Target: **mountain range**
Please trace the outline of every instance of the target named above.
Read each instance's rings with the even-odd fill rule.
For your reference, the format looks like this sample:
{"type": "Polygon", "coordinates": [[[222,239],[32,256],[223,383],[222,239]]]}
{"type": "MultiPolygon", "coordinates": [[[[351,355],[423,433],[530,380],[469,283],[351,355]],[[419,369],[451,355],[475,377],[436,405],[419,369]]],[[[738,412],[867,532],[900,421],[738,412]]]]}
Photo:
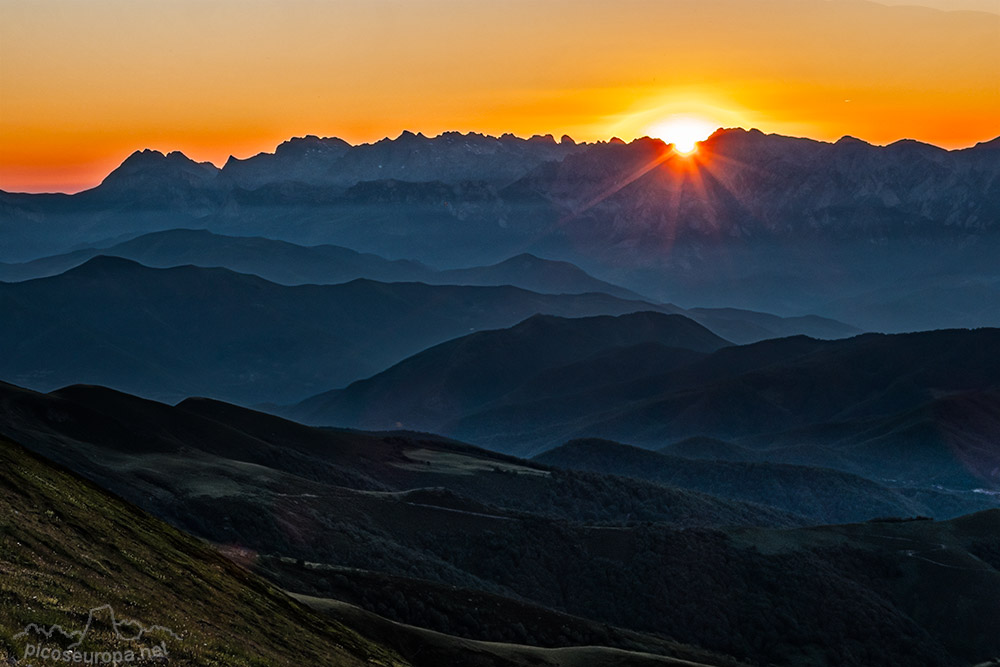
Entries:
{"type": "MultiPolygon", "coordinates": [[[[620,298],[599,292],[542,294],[503,284],[509,280],[556,290],[588,289],[598,282],[572,267],[533,258],[462,272],[465,281],[502,283],[495,286],[430,285],[416,282],[384,283],[361,278],[334,285],[285,286],[226,269],[185,266],[157,270],[120,257],[96,256],[60,275],[14,283],[0,283],[0,303],[8,319],[0,334],[0,375],[27,386],[47,390],[74,383],[99,383],[148,396],[176,400],[198,394],[250,404],[290,402],[368,376],[434,344],[474,331],[512,325],[539,312],[569,317],[649,311],[684,312],[674,306],[620,298]]],[[[174,265],[204,251],[205,263],[216,264],[228,259],[235,267],[261,270],[273,242],[210,237],[206,245],[197,245],[206,232],[171,232],[125,244],[147,259],[174,265]]],[[[693,316],[741,340],[756,340],[790,330],[821,335],[851,335],[852,327],[819,318],[785,320],[758,313],[715,313],[709,309],[693,316]]],[[[349,255],[353,261],[338,265],[325,257],[349,252],[321,247],[316,265],[330,271],[409,270],[379,258],[349,255]]],[[[292,247],[286,251],[292,258],[313,253],[313,249],[292,247]]],[[[272,266],[297,266],[293,258],[283,263],[274,258],[272,266]]],[[[460,279],[452,273],[438,272],[437,279],[460,279]]]]}
{"type": "MultiPolygon", "coordinates": [[[[569,294],[602,293],[628,300],[650,300],[620,286],[595,278],[571,263],[545,259],[524,252],[493,265],[440,271],[411,260],[393,260],[336,246],[304,246],[258,237],[232,237],[201,230],[174,229],[148,234],[104,248],[88,248],[22,263],[0,264],[0,281],[15,282],[57,275],[100,255],[126,258],[150,267],[167,268],[190,265],[208,268],[221,267],[240,273],[252,274],[282,285],[321,284],[339,284],[361,278],[383,282],[418,282],[443,285],[500,286],[508,285],[544,294],[569,294]]],[[[821,338],[839,338],[861,333],[857,328],[832,319],[813,316],[785,317],[734,308],[697,308],[685,310],[671,304],[659,304],[661,308],[691,317],[735,342],[750,342],[786,335],[803,334],[821,338]]]]}
{"type": "Polygon", "coordinates": [[[308,247],[259,237],[231,237],[200,230],[173,229],[148,234],[104,248],[88,248],[18,264],[0,264],[0,281],[15,282],[57,275],[100,255],[126,258],[150,267],[167,268],[188,265],[204,267],[223,267],[241,273],[252,274],[282,285],[335,284],[362,278],[384,282],[420,282],[432,284],[491,286],[509,285],[548,294],[600,292],[627,299],[639,300],[644,298],[629,290],[595,278],[570,263],[548,260],[525,253],[493,265],[440,271],[410,260],[391,260],[369,253],[359,253],[348,248],[326,245],[308,247]]]}
{"type": "MultiPolygon", "coordinates": [[[[193,650],[210,653],[225,640],[230,622],[264,617],[244,606],[247,617],[218,615],[241,593],[230,572],[260,592],[262,584],[247,569],[295,595],[295,599],[366,638],[347,643],[302,610],[268,592],[254,598],[280,610],[276,623],[296,617],[346,650],[393,651],[401,664],[463,663],[467,655],[485,655],[486,664],[675,664],[678,659],[706,665],[781,664],[859,665],[913,663],[947,666],[985,661],[999,649],[991,625],[1000,591],[996,509],[944,522],[904,518],[915,507],[887,489],[840,474],[839,492],[854,495],[861,507],[905,514],[857,524],[805,527],[812,520],[768,505],[713,496],[654,481],[541,465],[431,435],[316,429],[216,401],[193,398],[173,407],[97,387],[71,387],[46,395],[0,384],[1,434],[115,492],[114,498],[43,463],[22,453],[0,475],[21,474],[33,499],[15,500],[32,519],[18,525],[21,558],[52,558],[49,543],[27,531],[90,530],[81,553],[111,554],[120,530],[106,525],[128,516],[134,556],[157,544],[157,553],[209,578],[211,591],[190,591],[159,618],[183,629],[202,618],[193,650]],[[213,543],[243,567],[221,566],[205,544],[194,543],[124,506],[122,499],[213,543]],[[718,599],[730,600],[721,615],[718,599]]],[[[804,494],[832,473],[773,467],[772,483],[804,494]]],[[[59,576],[75,592],[65,603],[91,604],[79,572],[62,569],[59,576]]],[[[685,483],[716,475],[708,466],[677,476],[685,483]]],[[[145,577],[147,592],[161,584],[145,577]]]]}
{"type": "Polygon", "coordinates": [[[570,138],[411,133],[361,146],[312,135],[219,167],[174,152],[136,151],[93,189],[71,195],[0,194],[0,663],[28,664],[28,641],[65,645],[75,636],[88,650],[156,639],[179,665],[265,665],[743,667],[914,665],[956,667],[1000,665],[1000,368],[1000,139],[951,152],[909,140],[878,147],[847,137],[832,143],[737,130],[719,130],[687,155],[656,139],[578,143],[570,138]]]}
{"type": "Polygon", "coordinates": [[[489,643],[404,625],[336,600],[289,594],[234,559],[242,550],[221,550],[176,529],[66,469],[0,437],[0,497],[8,513],[2,521],[0,564],[5,573],[5,604],[0,607],[0,659],[13,665],[30,656],[27,646],[70,649],[67,633],[81,633],[80,657],[152,647],[164,649],[170,661],[178,664],[275,665],[333,664],[346,666],[379,664],[388,667],[435,667],[441,664],[485,664],[507,667],[547,664],[566,667],[587,662],[633,667],[710,665],[740,667],[735,661],[702,650],[552,612],[541,614],[549,624],[572,625],[596,638],[595,645],[552,649],[508,643],[489,643]],[[644,640],[661,655],[607,647],[616,642],[642,645],[644,640]],[[152,633],[136,639],[130,635],[141,618],[152,633]],[[65,549],[72,543],[72,557],[65,549]]]}
{"type": "Polygon", "coordinates": [[[224,270],[187,267],[154,270],[121,258],[97,257],[57,277],[0,285],[0,302],[7,317],[0,346],[9,351],[0,362],[0,374],[36,386],[52,388],[79,381],[107,384],[147,395],[182,398],[196,393],[248,402],[289,400],[358,379],[434,344],[472,330],[508,325],[540,312],[571,316],[604,313],[620,314],[658,306],[595,293],[576,295],[543,295],[512,287],[431,286],[420,283],[382,283],[361,279],[337,285],[284,287],[256,277],[224,270]]]}
{"type": "MultiPolygon", "coordinates": [[[[954,330],[892,335],[867,334],[834,342],[798,336],[733,347],[712,339],[678,316],[641,313],[600,321],[619,335],[602,335],[597,345],[574,344],[571,352],[533,354],[560,346],[560,340],[593,341],[594,319],[535,318],[504,331],[476,333],[432,348],[363,381],[305,400],[284,413],[311,423],[378,429],[403,428],[433,431],[520,455],[536,453],[576,437],[600,437],[656,449],[694,438],[710,438],[707,450],[728,459],[821,465],[903,485],[1000,489],[1000,454],[992,440],[1000,425],[1000,368],[993,350],[1000,341],[1000,329],[954,330]],[[658,336],[628,339],[625,334],[641,331],[636,322],[655,322],[661,327],[658,336]]],[[[695,453],[703,443],[695,441],[686,451],[695,453]]]]}
{"type": "Polygon", "coordinates": [[[74,195],[0,194],[0,230],[6,240],[0,261],[23,262],[84,247],[109,244],[152,231],[186,227],[242,236],[255,235],[307,245],[334,244],[381,256],[410,259],[446,269],[493,264],[523,253],[574,263],[595,276],[654,299],[692,307],[741,307],[789,316],[811,313],[886,332],[946,327],[996,325],[999,278],[994,260],[998,246],[1000,143],[996,140],[953,152],[907,140],[880,148],[848,137],[834,144],[741,130],[719,130],[686,159],[656,139],[585,144],[540,137],[527,140],[450,133],[434,139],[410,134],[368,145],[348,146],[340,140],[311,138],[289,141],[273,153],[229,162],[222,168],[196,163],[178,153],[136,152],[94,189],[74,195]]]}

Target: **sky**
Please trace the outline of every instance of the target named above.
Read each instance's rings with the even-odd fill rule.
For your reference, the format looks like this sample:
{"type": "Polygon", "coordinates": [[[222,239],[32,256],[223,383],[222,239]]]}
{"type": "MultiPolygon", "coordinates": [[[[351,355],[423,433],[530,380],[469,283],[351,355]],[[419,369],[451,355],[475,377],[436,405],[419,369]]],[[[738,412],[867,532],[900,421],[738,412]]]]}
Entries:
{"type": "Polygon", "coordinates": [[[250,157],[296,135],[337,136],[358,144],[412,130],[432,136],[444,131],[564,135],[587,141],[655,135],[680,116],[714,127],[742,127],[827,141],[850,135],[881,145],[906,137],[950,148],[964,147],[1000,136],[1000,0],[613,0],[0,0],[0,190],[75,192],[95,185],[135,149],[180,150],[194,159],[222,164],[229,156],[250,157]]]}

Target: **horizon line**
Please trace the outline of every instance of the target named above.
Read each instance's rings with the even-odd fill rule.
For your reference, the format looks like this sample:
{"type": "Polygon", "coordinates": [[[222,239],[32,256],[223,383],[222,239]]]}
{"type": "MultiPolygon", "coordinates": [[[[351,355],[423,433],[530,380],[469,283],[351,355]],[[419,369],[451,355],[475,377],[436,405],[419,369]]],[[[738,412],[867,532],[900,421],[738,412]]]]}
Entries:
{"type": "MultiPolygon", "coordinates": [[[[197,164],[210,165],[220,171],[231,161],[246,161],[262,155],[274,155],[281,146],[297,140],[340,141],[352,148],[374,145],[385,142],[393,142],[410,137],[431,141],[450,135],[475,136],[496,140],[510,138],[521,141],[543,140],[557,144],[568,143],[579,146],[594,146],[618,143],[629,145],[642,141],[658,141],[667,146],[674,145],[661,138],[648,135],[632,137],[628,142],[616,136],[596,141],[576,141],[568,134],[562,134],[558,140],[553,133],[537,134],[521,136],[511,132],[504,132],[498,135],[474,131],[446,130],[432,136],[426,135],[422,132],[403,129],[396,137],[387,136],[367,142],[353,143],[335,135],[322,136],[314,134],[294,135],[276,145],[272,151],[260,151],[239,159],[233,153],[220,165],[210,160],[196,161],[180,150],[165,151],[150,146],[134,149],[97,183],[74,190],[7,190],[0,186],[0,193],[24,195],[63,195],[70,196],[93,190],[100,186],[107,177],[136,154],[155,153],[165,157],[174,154],[179,154],[197,164]]],[[[741,126],[725,127],[720,126],[704,139],[695,143],[700,145],[722,133],[740,131],[768,136],[809,141],[822,144],[834,145],[843,141],[856,141],[875,148],[884,148],[905,142],[911,142],[931,147],[950,153],[968,150],[1000,139],[1000,134],[959,148],[948,148],[932,143],[909,137],[905,137],[883,144],[874,143],[846,133],[835,140],[817,139],[813,137],[789,135],[764,131],[754,127],[746,128],[741,126]]]]}

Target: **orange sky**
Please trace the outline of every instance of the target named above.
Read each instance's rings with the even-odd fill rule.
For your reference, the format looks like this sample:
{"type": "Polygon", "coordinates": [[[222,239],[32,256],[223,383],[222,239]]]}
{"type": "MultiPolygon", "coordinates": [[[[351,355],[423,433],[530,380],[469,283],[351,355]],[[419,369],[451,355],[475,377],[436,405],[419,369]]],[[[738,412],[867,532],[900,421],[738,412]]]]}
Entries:
{"type": "Polygon", "coordinates": [[[1000,135],[1000,0],[910,0],[906,6],[847,0],[419,0],[0,0],[0,189],[11,191],[73,191],[92,186],[136,148],[180,150],[194,158],[221,164],[231,154],[244,158],[298,134],[336,135],[356,143],[397,135],[405,128],[431,135],[446,130],[564,134],[583,140],[640,137],[672,114],[698,115],[713,123],[829,140],[848,134],[879,144],[910,137],[948,147],[963,147],[1000,135]],[[992,11],[940,11],[938,6],[992,11]]]}

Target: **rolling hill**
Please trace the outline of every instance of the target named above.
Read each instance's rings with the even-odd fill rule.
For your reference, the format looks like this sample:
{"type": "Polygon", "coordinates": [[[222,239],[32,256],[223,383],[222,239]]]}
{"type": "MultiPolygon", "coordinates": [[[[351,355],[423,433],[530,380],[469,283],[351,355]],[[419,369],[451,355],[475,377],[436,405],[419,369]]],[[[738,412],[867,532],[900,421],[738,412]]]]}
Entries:
{"type": "MultiPolygon", "coordinates": [[[[289,597],[274,585],[224,556],[210,545],[181,532],[68,471],[41,458],[9,440],[0,438],[0,491],[6,518],[0,524],[0,567],[4,574],[4,603],[0,609],[0,658],[11,664],[30,657],[28,645],[79,651],[85,658],[94,652],[163,649],[171,662],[188,665],[356,665],[400,667],[447,663],[525,667],[538,664],[569,665],[606,656],[623,667],[736,665],[734,661],[701,650],[659,640],[659,649],[699,660],[694,661],[619,649],[585,647],[554,650],[514,644],[495,645],[405,626],[332,599],[317,600],[301,596],[289,597]],[[78,648],[54,632],[51,639],[42,634],[57,626],[68,633],[82,631],[78,648]],[[129,634],[136,625],[144,630],[136,639],[129,634]]],[[[642,641],[642,635],[631,633],[632,641],[642,641]]],[[[581,618],[570,621],[588,627],[581,618]]],[[[590,623],[596,633],[602,626],[590,623]]]]}
{"type": "MultiPolygon", "coordinates": [[[[16,434],[35,448],[174,524],[220,544],[241,545],[225,551],[233,558],[255,568],[257,551],[373,571],[377,576],[418,577],[408,585],[415,599],[431,599],[442,587],[485,591],[499,601],[513,594],[506,587],[481,579],[436,556],[423,531],[449,530],[464,523],[486,529],[542,521],[580,521],[585,517],[615,524],[631,516],[683,525],[756,524],[762,521],[788,526],[798,520],[785,513],[651,484],[557,471],[429,435],[344,432],[313,429],[264,414],[204,399],[192,399],[176,408],[97,387],[71,387],[49,396],[4,385],[0,394],[2,434],[16,434]]],[[[560,616],[556,627],[534,629],[532,637],[546,647],[573,647],[573,637],[609,643],[611,647],[697,659],[698,664],[734,664],[660,638],[615,630],[584,618],[560,616]]],[[[476,626],[472,636],[505,632],[509,642],[519,638],[505,630],[513,619],[483,610],[484,630],[476,626]]],[[[553,613],[529,601],[507,603],[549,618],[553,613]]],[[[663,658],[633,656],[634,664],[664,664],[663,658]]],[[[462,605],[448,613],[457,620],[473,610],[462,605]]],[[[531,656],[528,648],[507,647],[520,655],[531,656]]],[[[272,575],[261,560],[259,571],[272,575]]]]}
{"type": "MultiPolygon", "coordinates": [[[[554,473],[543,466],[431,435],[367,433],[310,428],[266,414],[207,399],[189,399],[174,407],[100,387],[72,386],[47,395],[2,384],[4,419],[0,431],[108,486],[123,497],[167,516],[190,516],[193,522],[202,514],[194,509],[217,495],[219,504],[243,486],[267,496],[288,497],[292,503],[345,502],[385,514],[385,520],[396,522],[391,508],[400,509],[398,492],[445,487],[484,519],[504,523],[511,512],[532,511],[572,520],[620,521],[627,515],[684,525],[796,524],[803,520],[786,513],[747,503],[731,503],[706,495],[642,482],[584,474],[554,473]],[[321,494],[309,494],[303,485],[326,490],[321,494]]],[[[248,530],[265,531],[252,514],[243,516],[248,530]]],[[[336,520],[337,512],[329,512],[329,520],[336,520]]],[[[213,525],[211,530],[225,530],[223,525],[213,525]]]]}
{"type": "MultiPolygon", "coordinates": [[[[104,384],[151,397],[175,400],[194,394],[251,404],[291,402],[366,377],[426,348],[473,331],[509,326],[538,313],[569,317],[624,314],[640,311],[676,312],[676,307],[622,299],[602,293],[541,294],[509,286],[488,287],[379,282],[361,279],[335,285],[285,286],[225,269],[187,266],[156,270],[119,257],[97,256],[60,275],[15,283],[0,283],[0,303],[7,317],[7,325],[0,333],[0,344],[7,352],[0,360],[0,376],[44,391],[77,382],[104,384]]],[[[748,323],[743,332],[752,336],[759,333],[758,326],[748,323]]],[[[726,327],[737,332],[742,326],[728,317],[726,327]]],[[[494,276],[499,280],[508,274],[509,267],[494,276]]]]}
{"type": "Polygon", "coordinates": [[[176,525],[225,545],[227,555],[296,594],[299,600],[350,625],[409,661],[424,643],[430,656],[453,656],[460,649],[491,664],[569,664],[605,655],[632,664],[664,664],[664,657],[725,666],[741,661],[778,665],[971,664],[989,659],[1000,647],[991,629],[1000,594],[998,510],[944,522],[889,520],[834,526],[802,527],[787,513],[612,475],[568,471],[497,454],[433,436],[399,432],[378,434],[309,428],[256,412],[200,398],[172,407],[95,387],[72,387],[48,396],[4,385],[0,405],[5,438],[13,435],[176,525]],[[594,639],[614,650],[570,648],[594,639]],[[509,645],[533,640],[546,651],[509,645]],[[516,627],[523,618],[539,618],[538,625],[516,627]],[[623,655],[621,649],[657,655],[623,655]],[[424,630],[394,624],[424,624],[424,630]],[[477,644],[500,638],[505,644],[477,644]]]}
{"type": "MultiPolygon", "coordinates": [[[[84,249],[18,264],[0,264],[0,281],[15,282],[58,275],[99,256],[120,257],[154,268],[170,268],[190,265],[208,268],[219,267],[257,276],[282,285],[335,284],[361,279],[385,282],[419,282],[438,285],[511,286],[545,294],[603,293],[627,300],[648,300],[629,290],[596,278],[571,263],[545,259],[524,252],[493,265],[444,270],[435,270],[418,262],[406,260],[388,260],[379,256],[330,245],[304,246],[258,237],[227,236],[196,229],[172,229],[147,234],[105,247],[84,249]]],[[[735,309],[696,308],[686,311],[670,304],[660,304],[657,308],[691,317],[731,341],[742,343],[789,335],[802,334],[820,338],[841,338],[861,333],[858,329],[838,321],[814,316],[784,318],[769,314],[735,309]]]]}
{"type": "Polygon", "coordinates": [[[288,597],[271,584],[227,560],[208,545],[173,528],[60,467],[51,464],[14,443],[0,437],[0,497],[4,511],[0,523],[0,569],[3,573],[3,603],[0,607],[0,657],[6,664],[20,664],[29,643],[68,648],[69,641],[46,640],[33,632],[18,637],[20,630],[33,624],[43,630],[59,624],[69,632],[86,630],[80,652],[136,650],[164,643],[171,662],[192,665],[292,665],[313,664],[364,665],[373,663],[403,667],[409,664],[392,651],[364,638],[337,621],[324,619],[288,597]],[[115,610],[148,626],[163,626],[137,641],[116,639],[115,610]],[[87,627],[88,611],[97,613],[94,624],[87,627]]]}
{"type": "Polygon", "coordinates": [[[711,353],[678,353],[656,342],[608,349],[589,358],[549,365],[518,364],[519,350],[485,350],[473,356],[475,338],[451,342],[448,347],[469,352],[453,368],[425,352],[373,378],[299,404],[314,411],[297,413],[311,422],[343,426],[432,428],[444,434],[516,454],[536,453],[579,437],[605,438],[656,449],[693,437],[708,437],[751,449],[747,456],[733,448],[736,458],[829,467],[902,486],[962,488],[995,488],[999,453],[995,445],[1000,368],[993,352],[999,331],[984,328],[892,335],[865,335],[835,342],[796,337],[721,348],[711,353]],[[502,363],[514,374],[478,400],[465,404],[450,399],[449,386],[459,387],[502,363]]]}
{"type": "Polygon", "coordinates": [[[191,395],[205,395],[250,403],[291,401],[370,375],[420,350],[471,331],[512,325],[536,313],[570,316],[626,313],[670,308],[598,294],[543,295],[511,287],[430,286],[422,283],[381,283],[361,279],[338,285],[287,287],[223,269],[188,267],[154,270],[121,258],[97,257],[57,277],[0,285],[0,305],[7,318],[0,336],[0,347],[9,352],[0,359],[0,376],[45,390],[76,382],[99,383],[150,396],[176,400],[191,395]]]}
{"type": "Polygon", "coordinates": [[[363,278],[388,282],[419,280],[435,273],[430,269],[416,262],[387,260],[376,255],[360,253],[339,246],[325,245],[308,247],[259,237],[225,236],[198,229],[172,229],[147,234],[105,247],[86,248],[60,255],[39,258],[25,263],[0,265],[0,281],[16,282],[61,274],[99,255],[126,258],[152,268],[168,268],[190,265],[208,268],[221,267],[240,273],[253,274],[275,283],[286,285],[312,284],[333,284],[363,278]]]}
{"type": "Polygon", "coordinates": [[[526,378],[544,371],[591,359],[616,348],[650,343],[669,348],[662,363],[668,368],[685,363],[727,345],[725,341],[695,322],[682,316],[647,312],[641,312],[617,317],[606,316],[572,319],[549,316],[534,316],[509,329],[480,332],[435,346],[367,380],[357,382],[343,390],[322,394],[297,405],[288,414],[305,422],[349,425],[364,428],[389,428],[403,425],[413,430],[442,431],[457,416],[477,410],[520,386],[526,378]]]}
{"type": "Polygon", "coordinates": [[[60,274],[100,255],[126,258],[153,268],[168,268],[190,265],[208,268],[221,267],[240,273],[252,274],[282,285],[337,284],[361,278],[384,282],[422,282],[430,284],[493,286],[509,285],[545,294],[576,294],[598,292],[632,300],[643,300],[638,294],[595,278],[572,264],[544,259],[525,253],[491,266],[438,271],[414,261],[393,260],[332,245],[305,246],[259,237],[225,236],[198,229],[173,229],[147,234],[106,247],[84,249],[18,264],[0,264],[0,281],[16,282],[60,274]]]}

